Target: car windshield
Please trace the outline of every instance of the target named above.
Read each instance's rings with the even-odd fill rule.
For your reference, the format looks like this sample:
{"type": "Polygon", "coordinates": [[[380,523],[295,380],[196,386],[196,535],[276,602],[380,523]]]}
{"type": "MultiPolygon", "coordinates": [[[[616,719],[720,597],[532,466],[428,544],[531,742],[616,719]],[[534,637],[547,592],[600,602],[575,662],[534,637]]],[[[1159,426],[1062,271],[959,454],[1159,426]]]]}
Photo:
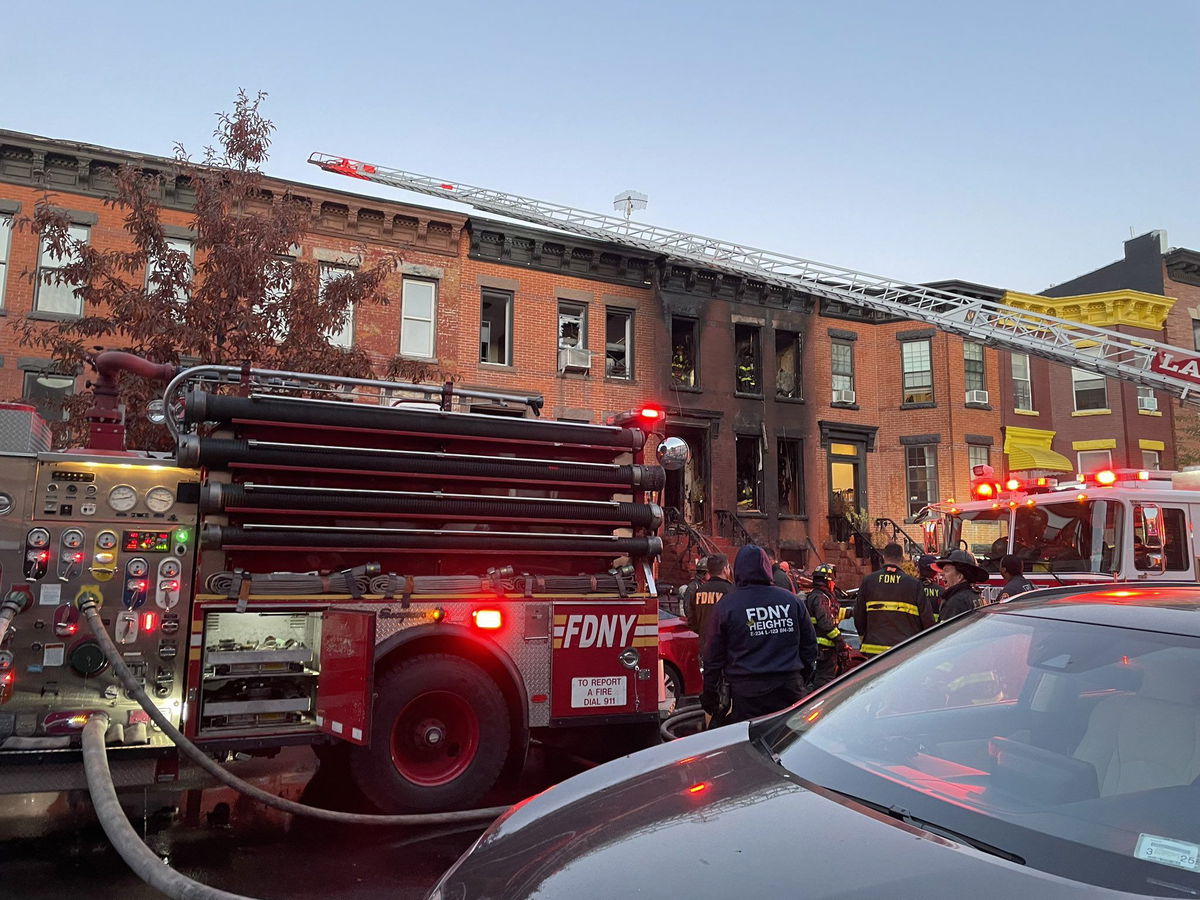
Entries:
{"type": "Polygon", "coordinates": [[[940,829],[1042,870],[1105,887],[1161,896],[1196,896],[1200,889],[1200,697],[1200,639],[1040,617],[1035,609],[971,614],[908,643],[799,706],[765,738],[784,766],[808,781],[851,796],[936,831],[940,829]]]}
{"type": "Polygon", "coordinates": [[[998,572],[1001,558],[1011,552],[1024,559],[1025,573],[1071,573],[1112,574],[1119,566],[1118,552],[1122,510],[1121,503],[1109,500],[1070,500],[1052,502],[1036,502],[1031,506],[1022,504],[1011,510],[1004,506],[994,509],[962,511],[947,530],[947,551],[965,544],[988,572],[998,572]],[[1009,545],[1009,530],[1014,535],[1010,552],[1009,545]]]}

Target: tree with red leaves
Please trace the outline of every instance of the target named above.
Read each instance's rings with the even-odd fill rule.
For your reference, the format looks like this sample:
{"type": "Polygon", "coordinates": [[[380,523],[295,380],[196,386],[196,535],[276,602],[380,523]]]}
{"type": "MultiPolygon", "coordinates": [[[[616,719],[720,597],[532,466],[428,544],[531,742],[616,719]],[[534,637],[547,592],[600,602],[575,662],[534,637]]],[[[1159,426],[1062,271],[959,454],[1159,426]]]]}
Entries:
{"type": "MultiPolygon", "coordinates": [[[[157,362],[230,364],[358,377],[374,376],[372,361],[360,348],[341,348],[331,341],[359,304],[388,303],[383,282],[400,262],[390,254],[321,284],[317,265],[290,256],[303,237],[310,213],[307,205],[289,194],[268,194],[261,169],[268,156],[274,125],[259,112],[265,93],[252,98],[240,91],[231,114],[219,114],[215,147],[207,147],[202,162],[193,162],[181,146],[176,146],[175,171],[162,174],[128,165],[119,170],[109,206],[122,210],[131,249],[102,249],[71,237],[68,218],[49,193],[18,226],[39,233],[49,254],[64,261],[60,268],[43,270],[44,283],[73,285],[84,315],[63,322],[17,321],[14,326],[22,343],[48,351],[58,372],[78,372],[98,349],[123,349],[157,362]],[[195,197],[190,228],[194,235],[195,263],[185,251],[171,248],[159,205],[165,179],[184,176],[195,197]]],[[[146,418],[148,403],[161,394],[162,386],[128,375],[120,380],[130,448],[153,449],[168,447],[166,431],[146,418]]],[[[67,400],[68,420],[56,426],[56,444],[77,446],[87,434],[82,415],[92,399],[87,392],[67,400]]],[[[385,367],[390,375],[402,365],[395,359],[385,367]]]]}

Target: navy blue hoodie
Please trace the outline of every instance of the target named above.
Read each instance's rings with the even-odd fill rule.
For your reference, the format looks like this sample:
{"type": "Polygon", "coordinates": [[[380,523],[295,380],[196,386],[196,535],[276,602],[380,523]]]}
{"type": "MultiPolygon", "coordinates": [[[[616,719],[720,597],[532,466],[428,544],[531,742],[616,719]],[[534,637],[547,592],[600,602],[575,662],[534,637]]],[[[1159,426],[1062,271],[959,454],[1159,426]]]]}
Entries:
{"type": "Polygon", "coordinates": [[[704,689],[706,693],[716,693],[722,674],[731,681],[747,677],[794,674],[812,666],[817,656],[816,636],[807,611],[793,593],[774,585],[769,558],[761,547],[746,544],[737,553],[734,569],[736,588],[718,601],[708,624],[708,642],[704,655],[704,689]]]}

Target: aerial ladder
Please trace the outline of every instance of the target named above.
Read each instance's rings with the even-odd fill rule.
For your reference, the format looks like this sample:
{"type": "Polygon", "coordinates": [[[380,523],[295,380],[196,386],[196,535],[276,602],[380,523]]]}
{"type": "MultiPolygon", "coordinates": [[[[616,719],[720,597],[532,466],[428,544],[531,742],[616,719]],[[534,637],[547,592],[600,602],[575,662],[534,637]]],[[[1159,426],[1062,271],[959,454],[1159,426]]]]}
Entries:
{"type": "Polygon", "coordinates": [[[1200,406],[1200,357],[1194,351],[973,296],[856,271],[777,252],[665,228],[495,190],[427,176],[324,153],[312,153],[308,161],[326,171],[460,203],[490,213],[641,250],[777,286],[803,291],[813,296],[906,319],[923,321],[973,341],[1046,359],[1167,393],[1191,405],[1200,406]]]}

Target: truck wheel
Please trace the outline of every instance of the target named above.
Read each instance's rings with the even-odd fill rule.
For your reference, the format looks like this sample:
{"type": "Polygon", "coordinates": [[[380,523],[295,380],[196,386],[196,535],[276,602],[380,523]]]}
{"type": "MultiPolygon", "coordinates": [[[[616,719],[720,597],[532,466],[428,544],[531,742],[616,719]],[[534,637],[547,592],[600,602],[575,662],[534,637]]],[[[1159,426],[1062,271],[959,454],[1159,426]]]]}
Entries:
{"type": "Polygon", "coordinates": [[[498,686],[480,667],[467,660],[439,653],[414,657],[384,671],[377,681],[370,747],[355,747],[350,761],[353,778],[366,797],[386,811],[440,811],[472,806],[496,783],[508,755],[510,724],[505,701],[498,686]]]}
{"type": "Polygon", "coordinates": [[[664,703],[666,712],[675,712],[684,696],[682,675],[672,663],[663,661],[663,674],[665,698],[664,703]]]}

